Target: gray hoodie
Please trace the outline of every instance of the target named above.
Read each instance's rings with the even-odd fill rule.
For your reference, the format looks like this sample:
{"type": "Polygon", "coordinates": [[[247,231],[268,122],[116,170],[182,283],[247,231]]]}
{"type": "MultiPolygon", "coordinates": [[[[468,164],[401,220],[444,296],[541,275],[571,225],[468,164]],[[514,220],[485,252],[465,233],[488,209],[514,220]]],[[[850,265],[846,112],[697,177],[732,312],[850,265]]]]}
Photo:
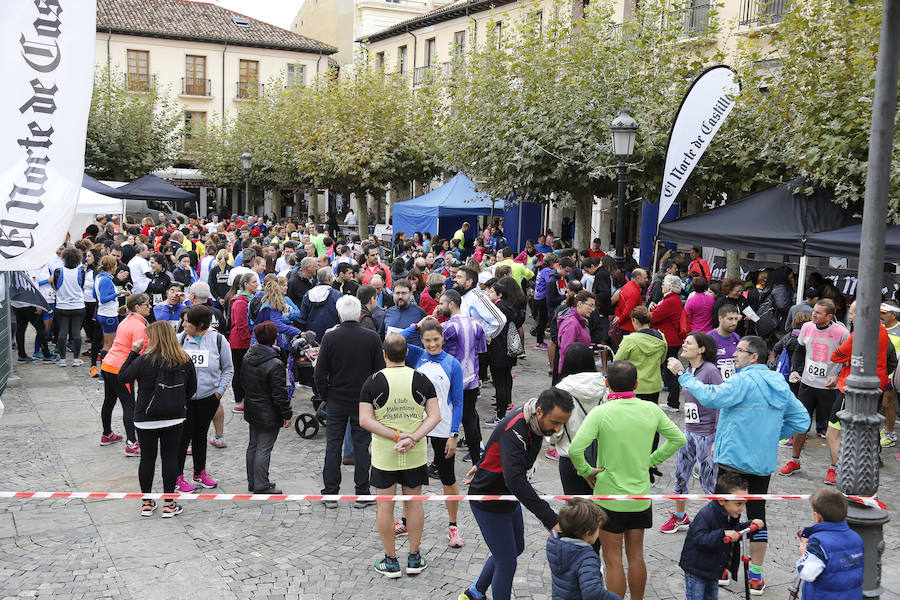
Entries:
{"type": "Polygon", "coordinates": [[[589,412],[604,401],[607,393],[606,379],[601,372],[583,372],[570,375],[562,379],[555,387],[568,392],[572,395],[575,405],[568,422],[561,428],[560,432],[548,437],[548,442],[556,444],[557,450],[561,456],[568,456],[569,445],[589,412]]]}
{"type": "Polygon", "coordinates": [[[212,329],[208,329],[199,340],[184,333],[178,334],[178,339],[182,347],[189,355],[194,364],[197,376],[197,390],[192,399],[206,398],[218,392],[223,397],[234,374],[234,370],[230,347],[226,338],[212,329]]]}

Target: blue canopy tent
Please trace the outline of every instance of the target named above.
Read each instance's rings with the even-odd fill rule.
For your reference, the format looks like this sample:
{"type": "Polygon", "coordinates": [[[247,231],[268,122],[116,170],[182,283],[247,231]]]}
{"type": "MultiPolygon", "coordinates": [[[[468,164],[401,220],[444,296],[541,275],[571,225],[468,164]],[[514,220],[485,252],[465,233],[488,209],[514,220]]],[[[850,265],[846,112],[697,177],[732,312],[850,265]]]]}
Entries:
{"type": "Polygon", "coordinates": [[[494,199],[485,194],[476,191],[475,182],[460,172],[439,188],[411,200],[397,203],[393,206],[393,231],[395,235],[401,231],[411,238],[414,232],[429,232],[444,239],[450,239],[463,222],[468,221],[471,226],[467,237],[474,238],[477,228],[477,217],[493,215],[500,217],[504,212],[504,200],[494,199]]]}

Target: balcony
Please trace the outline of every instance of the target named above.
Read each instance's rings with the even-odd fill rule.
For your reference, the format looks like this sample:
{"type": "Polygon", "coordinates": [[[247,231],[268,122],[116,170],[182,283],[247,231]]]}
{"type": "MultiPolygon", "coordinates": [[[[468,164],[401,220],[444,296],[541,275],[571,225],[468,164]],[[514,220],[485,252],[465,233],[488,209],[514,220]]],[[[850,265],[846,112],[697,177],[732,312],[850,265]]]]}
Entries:
{"type": "Polygon", "coordinates": [[[712,7],[712,4],[694,4],[690,7],[672,12],[669,16],[673,23],[679,25],[682,37],[689,38],[704,36],[707,33],[709,24],[709,13],[712,7]]]}
{"type": "Polygon", "coordinates": [[[130,73],[126,73],[126,90],[134,92],[148,92],[150,88],[150,74],[130,73]]]}
{"type": "Polygon", "coordinates": [[[264,85],[251,81],[240,81],[236,83],[236,99],[247,99],[258,98],[264,91],[264,85]]]}
{"type": "Polygon", "coordinates": [[[738,16],[738,25],[741,27],[757,27],[781,22],[787,12],[790,8],[790,0],[741,0],[740,8],[738,16]]]}
{"type": "Polygon", "coordinates": [[[432,82],[434,68],[430,64],[429,66],[417,67],[414,69],[413,76],[413,85],[416,86],[422,85],[432,82]]]}
{"type": "Polygon", "coordinates": [[[184,77],[182,80],[182,95],[206,97],[211,97],[211,80],[198,78],[184,77]]]}

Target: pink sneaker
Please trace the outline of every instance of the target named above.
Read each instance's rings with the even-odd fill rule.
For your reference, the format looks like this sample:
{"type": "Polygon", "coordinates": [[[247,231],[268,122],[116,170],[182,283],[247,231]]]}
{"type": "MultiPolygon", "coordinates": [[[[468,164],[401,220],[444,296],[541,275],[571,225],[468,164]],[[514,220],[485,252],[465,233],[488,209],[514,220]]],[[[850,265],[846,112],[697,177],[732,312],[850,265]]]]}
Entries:
{"type": "Polygon", "coordinates": [[[126,442],[124,452],[126,456],[131,457],[140,457],[140,447],[138,442],[126,442]]]}
{"type": "Polygon", "coordinates": [[[559,461],[559,454],[556,446],[551,445],[546,449],[545,455],[547,458],[555,461],[559,461]]]}
{"type": "Polygon", "coordinates": [[[123,436],[116,434],[111,432],[109,435],[101,435],[100,444],[102,446],[106,446],[118,442],[122,441],[123,436]]]}
{"type": "Polygon", "coordinates": [[[457,527],[448,527],[447,533],[447,537],[449,541],[448,545],[453,548],[460,548],[464,546],[464,542],[460,536],[459,532],[457,527]]]}
{"type": "Polygon", "coordinates": [[[205,469],[198,475],[194,475],[192,480],[195,485],[205,488],[214,488],[217,486],[217,482],[208,475],[205,469]]]}
{"type": "Polygon", "coordinates": [[[682,530],[688,530],[690,523],[690,519],[686,513],[683,518],[679,519],[675,514],[670,512],[670,517],[666,523],[660,527],[660,532],[668,534],[672,534],[682,530]]]}
{"type": "Polygon", "coordinates": [[[187,482],[183,477],[183,475],[179,475],[176,480],[176,491],[180,493],[192,493],[196,491],[196,487],[187,482]]]}

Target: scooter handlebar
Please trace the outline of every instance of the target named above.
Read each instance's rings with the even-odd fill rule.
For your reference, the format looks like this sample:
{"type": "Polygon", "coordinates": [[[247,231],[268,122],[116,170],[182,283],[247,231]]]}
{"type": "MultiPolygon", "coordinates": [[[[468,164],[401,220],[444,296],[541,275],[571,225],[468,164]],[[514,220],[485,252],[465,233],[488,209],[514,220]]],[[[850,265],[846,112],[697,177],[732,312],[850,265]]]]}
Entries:
{"type": "Polygon", "coordinates": [[[756,532],[759,528],[755,523],[751,523],[749,527],[737,532],[737,537],[734,538],[727,536],[724,537],[724,543],[730,543],[738,541],[741,537],[749,533],[756,532]]]}

